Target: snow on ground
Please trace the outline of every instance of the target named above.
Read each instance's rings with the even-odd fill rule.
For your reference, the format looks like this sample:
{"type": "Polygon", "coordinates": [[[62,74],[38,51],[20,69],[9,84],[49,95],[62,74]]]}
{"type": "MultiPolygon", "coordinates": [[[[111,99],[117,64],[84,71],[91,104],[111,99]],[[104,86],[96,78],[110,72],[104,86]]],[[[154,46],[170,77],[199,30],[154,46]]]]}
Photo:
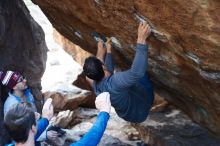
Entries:
{"type": "Polygon", "coordinates": [[[72,59],[72,57],[63,50],[61,46],[54,41],[53,36],[53,28],[51,24],[47,18],[43,13],[39,7],[31,2],[30,0],[24,0],[24,1],[28,8],[31,14],[34,19],[43,29],[44,30],[46,43],[49,50],[47,54],[46,70],[42,78],[42,90],[43,92],[48,91],[60,91],[73,92],[77,92],[80,90],[76,87],[71,85],[72,82],[76,79],[78,74],[82,71],[82,67],[76,62],[72,59]]]}

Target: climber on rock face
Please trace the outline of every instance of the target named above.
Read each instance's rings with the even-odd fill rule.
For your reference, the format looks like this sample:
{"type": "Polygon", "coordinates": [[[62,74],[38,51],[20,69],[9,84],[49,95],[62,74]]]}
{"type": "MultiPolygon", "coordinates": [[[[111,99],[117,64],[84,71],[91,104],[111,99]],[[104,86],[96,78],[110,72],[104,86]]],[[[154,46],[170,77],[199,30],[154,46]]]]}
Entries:
{"type": "MultiPolygon", "coordinates": [[[[83,68],[83,71],[86,76],[87,80],[93,88],[97,96],[98,95],[103,92],[109,92],[112,105],[115,108],[117,115],[127,121],[137,123],[143,122],[147,117],[153,103],[154,99],[154,93],[151,81],[150,81],[147,73],[148,61],[148,46],[146,42],[147,37],[150,35],[151,31],[150,26],[145,23],[139,23],[138,34],[135,57],[132,64],[131,68],[125,71],[113,73],[114,69],[114,65],[112,60],[111,49],[111,43],[109,39],[103,46],[103,41],[98,41],[98,48],[97,52],[96,57],[88,57],[85,61],[83,68]]],[[[95,39],[100,36],[96,36],[96,38],[95,39]]]]}
{"type": "MultiPolygon", "coordinates": [[[[53,111],[52,100],[50,97],[45,103],[42,112],[43,115],[45,115],[44,129],[43,128],[38,126],[39,125],[37,121],[38,120],[33,111],[27,104],[21,103],[14,104],[6,113],[4,118],[4,122],[5,126],[15,143],[9,145],[12,146],[17,146],[15,145],[24,146],[34,146],[35,144],[35,138],[39,131],[39,128],[41,128],[40,132],[41,131],[44,131],[49,123],[48,121],[53,115],[53,111]]],[[[96,106],[100,111],[100,112],[96,120],[96,121],[92,127],[78,142],[74,143],[73,143],[69,146],[96,146],[100,141],[107,125],[107,123],[109,119],[109,113],[111,108],[110,95],[108,92],[104,92],[97,97],[95,102],[96,106]]]]}

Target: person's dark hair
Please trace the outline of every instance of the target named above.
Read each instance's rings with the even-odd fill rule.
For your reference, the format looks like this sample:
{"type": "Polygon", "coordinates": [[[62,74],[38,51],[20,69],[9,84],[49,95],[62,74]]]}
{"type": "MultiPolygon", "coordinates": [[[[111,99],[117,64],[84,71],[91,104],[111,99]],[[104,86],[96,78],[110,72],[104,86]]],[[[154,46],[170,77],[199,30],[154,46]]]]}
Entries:
{"type": "Polygon", "coordinates": [[[85,60],[85,62],[83,67],[83,71],[86,76],[91,79],[97,81],[101,81],[104,76],[104,72],[102,67],[103,63],[100,60],[93,56],[89,57],[85,60]]]}
{"type": "Polygon", "coordinates": [[[32,128],[32,125],[36,125],[36,121],[34,112],[25,104],[19,103],[14,105],[13,105],[6,114],[4,118],[4,124],[9,133],[13,140],[17,142],[24,143],[27,141],[30,129],[32,128]]]}

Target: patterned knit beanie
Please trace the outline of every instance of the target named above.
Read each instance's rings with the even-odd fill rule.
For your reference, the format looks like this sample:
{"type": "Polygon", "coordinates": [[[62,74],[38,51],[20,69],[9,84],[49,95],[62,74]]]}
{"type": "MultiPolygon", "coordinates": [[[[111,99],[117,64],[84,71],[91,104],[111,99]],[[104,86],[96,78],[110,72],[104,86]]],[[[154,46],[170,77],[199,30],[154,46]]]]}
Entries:
{"type": "Polygon", "coordinates": [[[11,71],[0,71],[0,79],[3,85],[9,88],[9,89],[13,89],[14,86],[18,83],[20,78],[23,78],[23,76],[19,73],[11,71]]]}

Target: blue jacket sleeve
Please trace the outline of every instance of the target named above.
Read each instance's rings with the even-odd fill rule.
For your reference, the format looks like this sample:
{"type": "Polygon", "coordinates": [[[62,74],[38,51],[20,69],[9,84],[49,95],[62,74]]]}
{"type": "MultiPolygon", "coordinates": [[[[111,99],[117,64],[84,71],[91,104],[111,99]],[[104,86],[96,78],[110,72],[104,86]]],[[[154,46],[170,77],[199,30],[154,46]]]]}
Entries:
{"type": "Polygon", "coordinates": [[[111,74],[113,74],[114,68],[114,64],[112,58],[112,54],[111,53],[107,53],[105,59],[105,64],[108,70],[111,74]]]}
{"type": "Polygon", "coordinates": [[[92,127],[89,131],[89,132],[84,135],[79,141],[70,145],[71,146],[96,146],[100,141],[103,135],[107,125],[107,123],[109,119],[109,114],[106,112],[100,112],[96,120],[96,121],[92,127]]]}
{"type": "Polygon", "coordinates": [[[116,90],[119,89],[119,90],[125,88],[129,87],[135,84],[139,80],[143,77],[146,72],[148,64],[148,52],[147,54],[148,49],[148,45],[138,44],[136,46],[136,52],[135,57],[133,61],[132,65],[130,69],[122,72],[118,72],[113,75],[112,74],[111,82],[112,88],[113,86],[116,90]]]}
{"type": "Polygon", "coordinates": [[[47,127],[49,125],[49,121],[45,118],[41,118],[41,119],[37,121],[37,134],[35,135],[35,139],[36,141],[39,137],[47,127]]]}

